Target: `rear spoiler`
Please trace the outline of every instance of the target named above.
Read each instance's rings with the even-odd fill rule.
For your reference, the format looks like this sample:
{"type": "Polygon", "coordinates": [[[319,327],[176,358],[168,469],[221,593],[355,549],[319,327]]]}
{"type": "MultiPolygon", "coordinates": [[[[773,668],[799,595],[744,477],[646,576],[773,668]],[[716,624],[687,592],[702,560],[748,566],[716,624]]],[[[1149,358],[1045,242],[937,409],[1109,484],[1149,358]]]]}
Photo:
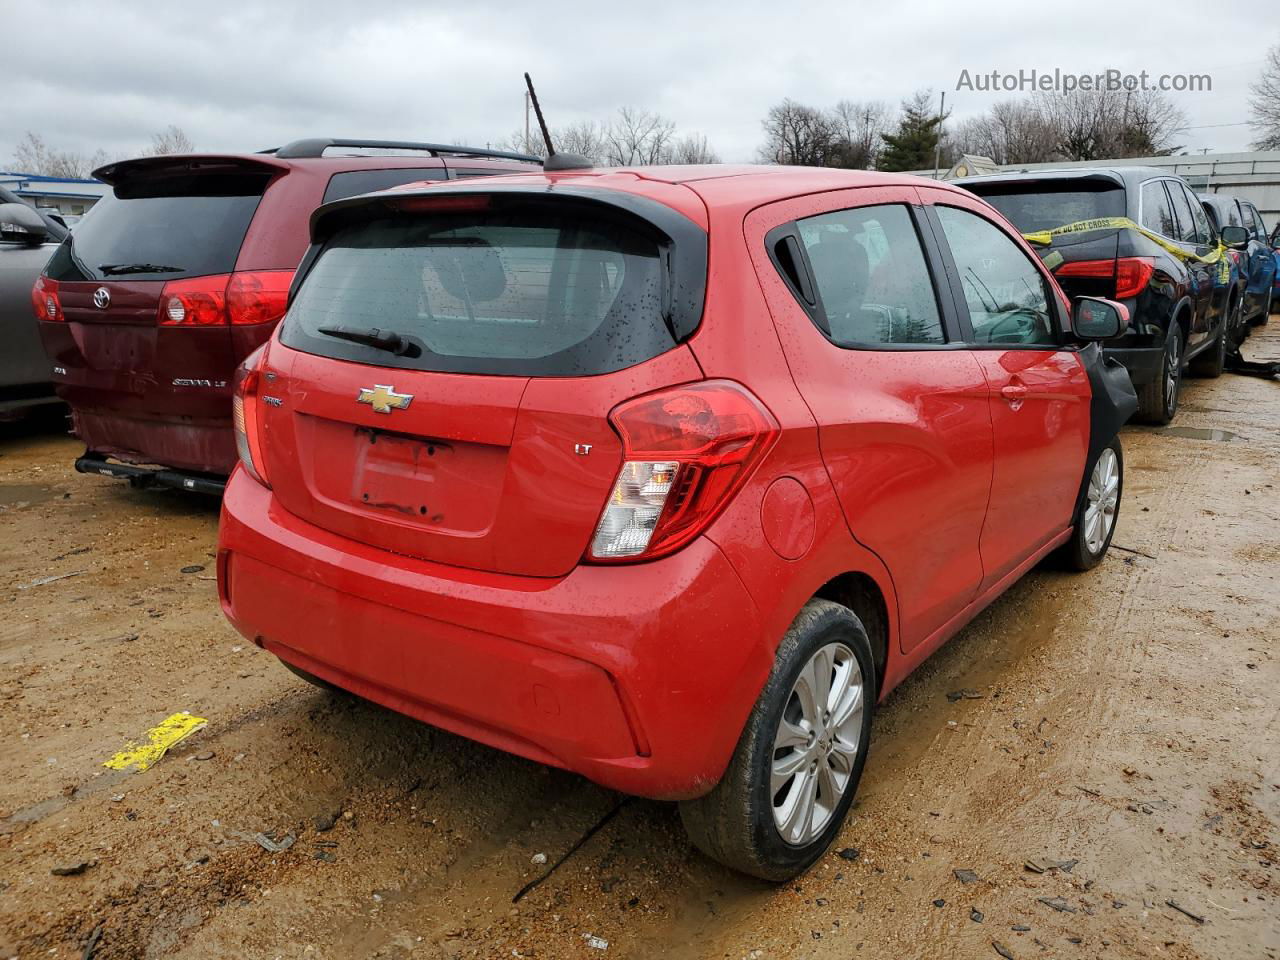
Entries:
{"type": "Polygon", "coordinates": [[[1092,181],[1123,188],[1126,184],[1122,176],[1110,170],[1056,170],[1054,171],[1026,171],[995,174],[964,178],[948,181],[952,185],[968,189],[973,187],[1014,185],[1045,184],[1058,184],[1065,181],[1077,182],[1082,181],[1092,181]]]}
{"type": "Polygon", "coordinates": [[[287,171],[290,165],[267,155],[241,156],[231,155],[166,155],[131,159],[108,164],[93,171],[92,177],[113,186],[132,180],[152,177],[259,172],[270,173],[287,171]]]}

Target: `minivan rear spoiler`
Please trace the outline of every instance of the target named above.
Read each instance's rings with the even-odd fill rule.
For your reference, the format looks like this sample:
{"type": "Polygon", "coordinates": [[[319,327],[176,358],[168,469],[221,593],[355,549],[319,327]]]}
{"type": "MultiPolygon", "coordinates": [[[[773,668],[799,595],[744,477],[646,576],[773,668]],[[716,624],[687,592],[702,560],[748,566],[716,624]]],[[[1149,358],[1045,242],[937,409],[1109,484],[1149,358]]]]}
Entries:
{"type": "Polygon", "coordinates": [[[208,174],[251,173],[256,172],[267,174],[288,171],[290,165],[267,155],[246,156],[226,155],[173,155],[136,158],[107,164],[93,171],[91,176],[112,186],[135,179],[166,176],[184,176],[208,174]]]}

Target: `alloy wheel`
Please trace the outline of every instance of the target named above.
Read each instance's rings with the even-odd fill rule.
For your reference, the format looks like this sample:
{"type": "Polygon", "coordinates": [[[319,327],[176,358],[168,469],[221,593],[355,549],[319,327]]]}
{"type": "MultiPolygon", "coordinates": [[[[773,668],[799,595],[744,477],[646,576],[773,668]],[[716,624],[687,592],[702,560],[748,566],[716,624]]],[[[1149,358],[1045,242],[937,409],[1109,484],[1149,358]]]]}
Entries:
{"type": "Polygon", "coordinates": [[[1165,380],[1165,399],[1166,409],[1170,417],[1176,408],[1180,370],[1180,336],[1175,332],[1170,338],[1167,349],[1165,380]]]}
{"type": "Polygon", "coordinates": [[[1084,519],[1084,531],[1086,546],[1090,553],[1095,555],[1101,552],[1114,525],[1118,506],[1120,477],[1118,460],[1113,449],[1107,447],[1102,452],[1093,470],[1089,481],[1084,519]]]}
{"type": "Polygon", "coordinates": [[[770,793],[775,826],[783,840],[798,847],[810,843],[825,830],[848,788],[860,748],[865,697],[863,675],[852,649],[841,643],[830,643],[817,650],[798,674],[780,719],[771,756],[770,793]]]}

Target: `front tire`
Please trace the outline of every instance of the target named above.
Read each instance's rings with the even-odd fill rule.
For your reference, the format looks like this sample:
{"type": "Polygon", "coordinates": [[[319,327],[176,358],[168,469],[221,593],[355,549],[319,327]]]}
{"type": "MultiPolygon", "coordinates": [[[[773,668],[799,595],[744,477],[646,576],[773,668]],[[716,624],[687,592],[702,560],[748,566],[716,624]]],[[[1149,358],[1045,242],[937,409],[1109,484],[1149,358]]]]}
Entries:
{"type": "Polygon", "coordinates": [[[1224,370],[1229,339],[1237,324],[1235,314],[1237,309],[1233,303],[1223,321],[1213,346],[1190,362],[1189,372],[1198,377],[1213,379],[1220,377],[1224,370]]]}
{"type": "Polygon", "coordinates": [[[1173,320],[1167,334],[1159,370],[1155,379],[1137,390],[1139,403],[1138,418],[1147,423],[1162,425],[1169,423],[1175,416],[1179,397],[1181,380],[1182,336],[1180,326],[1173,320]]]}
{"type": "Polygon", "coordinates": [[[801,610],[779,645],[774,667],[751,713],[725,775],[707,796],[680,803],[681,818],[692,841],[708,856],[743,873],[778,882],[792,878],[811,866],[832,844],[851,805],[864,768],[876,688],[871,645],[861,621],[849,609],[830,601],[813,599],[801,610]]]}
{"type": "Polygon", "coordinates": [[[1123,490],[1123,454],[1120,441],[1117,436],[1101,452],[1091,471],[1084,497],[1073,521],[1074,527],[1071,538],[1057,552],[1060,565],[1075,571],[1086,571],[1100,563],[1107,551],[1113,538],[1123,490]]]}

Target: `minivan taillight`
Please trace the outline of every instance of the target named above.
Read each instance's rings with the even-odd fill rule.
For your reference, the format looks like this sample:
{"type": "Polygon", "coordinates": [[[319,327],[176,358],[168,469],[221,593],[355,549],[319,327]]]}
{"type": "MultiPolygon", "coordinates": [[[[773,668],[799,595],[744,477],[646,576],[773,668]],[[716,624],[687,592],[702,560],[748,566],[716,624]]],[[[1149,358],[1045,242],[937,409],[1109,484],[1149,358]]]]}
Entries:
{"type": "Polygon", "coordinates": [[[286,309],[288,293],[294,274],[294,270],[273,270],[269,271],[243,271],[232,274],[226,288],[226,304],[229,323],[233,325],[241,325],[274,322],[282,318],[286,309]]]}
{"type": "Polygon", "coordinates": [[[62,311],[58,293],[58,281],[40,275],[34,283],[31,295],[34,312],[37,320],[44,321],[61,321],[65,319],[62,311]]]}
{"type": "Polygon", "coordinates": [[[1155,271],[1155,259],[1148,257],[1132,257],[1101,260],[1089,260],[1064,263],[1054,272],[1057,278],[1071,277],[1078,278],[1115,279],[1115,299],[1127,299],[1138,296],[1148,285],[1155,271]]]}
{"type": "Polygon", "coordinates": [[[590,562],[629,562],[652,559],[675,551],[702,533],[743,485],[778,436],[779,426],[767,409],[746,388],[727,380],[711,380],[668,389],[631,400],[617,406],[609,416],[623,443],[623,463],[595,532],[586,560],[590,562]]]}
{"type": "Polygon", "coordinates": [[[209,326],[254,324],[279,321],[285,311],[288,291],[293,277],[293,270],[273,270],[269,271],[246,271],[169,281],[162,289],[157,318],[161,326],[209,326]]]}
{"type": "Polygon", "coordinates": [[[269,487],[263,453],[260,390],[262,371],[267,359],[268,342],[252,352],[236,370],[232,385],[232,406],[234,433],[238,456],[248,473],[260,483],[269,487]]]}

